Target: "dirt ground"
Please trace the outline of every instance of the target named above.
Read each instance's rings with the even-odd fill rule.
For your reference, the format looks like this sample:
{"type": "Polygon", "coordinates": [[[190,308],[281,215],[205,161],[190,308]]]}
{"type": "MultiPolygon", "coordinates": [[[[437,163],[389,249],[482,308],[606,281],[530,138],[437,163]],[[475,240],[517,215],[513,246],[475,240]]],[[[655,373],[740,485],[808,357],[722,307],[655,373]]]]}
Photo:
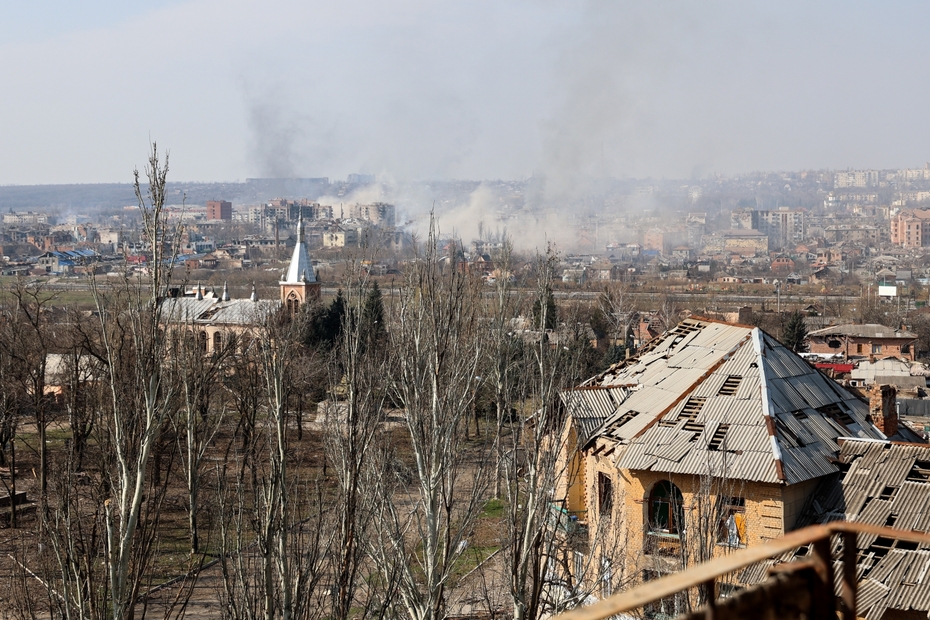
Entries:
{"type": "MultiPolygon", "coordinates": [[[[39,541],[37,517],[33,516],[23,521],[18,528],[0,527],[0,620],[50,617],[46,609],[55,604],[53,584],[47,583],[42,575],[54,575],[54,553],[39,541]]],[[[460,584],[449,596],[452,615],[467,615],[478,609],[502,605],[506,582],[499,546],[502,523],[499,513],[495,512],[479,520],[461,561],[460,584]]],[[[152,578],[150,592],[146,597],[148,618],[162,618],[171,606],[177,604],[179,593],[186,587],[185,582],[171,582],[183,574],[187,560],[188,530],[185,489],[179,468],[175,469],[161,513],[161,532],[155,574],[152,578]]],[[[187,618],[209,620],[222,618],[222,566],[209,554],[195,581],[184,613],[187,618]]],[[[302,439],[298,440],[296,429],[291,430],[291,452],[303,473],[315,475],[326,484],[332,484],[332,472],[323,472],[323,452],[322,421],[317,415],[305,413],[302,439]]],[[[17,446],[16,491],[25,491],[30,502],[39,498],[37,475],[38,455],[35,449],[35,427],[23,426],[17,446]]],[[[391,411],[382,431],[391,434],[391,441],[401,443],[408,441],[402,415],[391,411]]],[[[214,465],[222,461],[232,436],[220,434],[207,460],[214,465]]],[[[60,424],[50,426],[50,452],[63,449],[67,428],[60,424]]],[[[89,449],[87,472],[74,484],[85,484],[100,473],[93,468],[100,458],[92,445],[89,449]]],[[[205,513],[211,513],[216,501],[216,483],[205,488],[205,513]]],[[[55,506],[54,484],[50,484],[49,506],[55,506]]],[[[10,485],[9,471],[1,473],[3,483],[10,485]]],[[[209,532],[213,525],[205,518],[204,531],[209,532]]],[[[53,520],[56,516],[52,508],[49,515],[53,520]]],[[[0,488],[0,496],[7,494],[0,488]]]]}

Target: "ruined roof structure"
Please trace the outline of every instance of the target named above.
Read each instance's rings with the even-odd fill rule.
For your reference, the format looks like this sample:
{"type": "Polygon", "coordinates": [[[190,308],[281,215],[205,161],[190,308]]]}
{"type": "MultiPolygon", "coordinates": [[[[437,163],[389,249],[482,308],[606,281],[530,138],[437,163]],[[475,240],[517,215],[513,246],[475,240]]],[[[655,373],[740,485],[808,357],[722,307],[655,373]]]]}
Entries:
{"type": "Polygon", "coordinates": [[[688,319],[644,347],[637,356],[620,363],[576,388],[561,395],[587,447],[603,440],[617,445],[617,468],[700,475],[790,485],[840,472],[836,459],[840,437],[880,440],[887,439],[869,418],[869,404],[818,371],[759,328],[702,319],[688,319]]]}
{"type": "MultiPolygon", "coordinates": [[[[824,480],[798,525],[846,520],[907,530],[930,531],[930,446],[925,445],[843,439],[837,463],[842,472],[839,478],[832,476],[824,480]]],[[[891,540],[861,534],[857,537],[858,615],[869,620],[881,620],[889,609],[898,612],[918,612],[922,618],[930,616],[930,546],[891,540]]],[[[752,567],[739,576],[741,581],[748,584],[762,582],[773,563],[803,556],[810,551],[806,549],[752,567]]],[[[838,551],[837,540],[834,544],[834,558],[838,551]]]]}

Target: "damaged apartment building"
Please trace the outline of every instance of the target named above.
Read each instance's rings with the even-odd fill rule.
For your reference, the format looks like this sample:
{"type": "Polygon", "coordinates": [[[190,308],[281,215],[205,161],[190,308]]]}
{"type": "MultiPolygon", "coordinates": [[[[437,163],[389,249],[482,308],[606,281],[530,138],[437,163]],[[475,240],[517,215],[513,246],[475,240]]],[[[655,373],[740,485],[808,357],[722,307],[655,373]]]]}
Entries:
{"type": "MultiPolygon", "coordinates": [[[[599,595],[675,572],[737,549],[762,543],[815,520],[816,496],[832,497],[841,492],[840,477],[849,468],[842,459],[844,441],[889,446],[889,441],[920,442],[920,437],[896,418],[894,388],[878,386],[868,401],[842,387],[758,328],[703,319],[689,319],[652,341],[637,354],[560,396],[569,415],[564,433],[562,474],[555,495],[581,531],[562,552],[575,580],[600,583],[599,595]]],[[[672,597],[652,611],[674,616],[686,609],[686,601],[672,597]]],[[[717,584],[720,596],[749,584],[738,580],[717,584]]]]}

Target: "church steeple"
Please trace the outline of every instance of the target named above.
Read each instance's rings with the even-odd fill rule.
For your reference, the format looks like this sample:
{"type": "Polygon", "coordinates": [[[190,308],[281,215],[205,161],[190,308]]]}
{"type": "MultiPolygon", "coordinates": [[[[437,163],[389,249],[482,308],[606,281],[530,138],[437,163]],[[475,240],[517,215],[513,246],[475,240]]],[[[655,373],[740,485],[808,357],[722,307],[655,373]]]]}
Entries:
{"type": "Polygon", "coordinates": [[[310,300],[319,298],[320,292],[320,284],[317,280],[305,243],[302,215],[297,223],[297,241],[287,270],[280,283],[281,299],[291,313],[295,312],[300,305],[310,300]]]}

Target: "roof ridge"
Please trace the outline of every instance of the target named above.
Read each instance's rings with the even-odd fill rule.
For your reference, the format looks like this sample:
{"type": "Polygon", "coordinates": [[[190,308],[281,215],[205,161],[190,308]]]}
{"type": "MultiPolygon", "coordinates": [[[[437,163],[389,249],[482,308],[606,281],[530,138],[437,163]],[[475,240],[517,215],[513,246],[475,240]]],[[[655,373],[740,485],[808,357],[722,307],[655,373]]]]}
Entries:
{"type": "Polygon", "coordinates": [[[758,362],[757,364],[760,382],[760,397],[762,408],[762,414],[765,419],[767,431],[769,435],[777,477],[782,481],[786,480],[783,464],[781,448],[778,442],[778,438],[775,426],[775,420],[772,414],[772,405],[768,387],[767,366],[765,362],[765,348],[764,333],[761,329],[755,328],[752,333],[753,343],[758,362]]]}

